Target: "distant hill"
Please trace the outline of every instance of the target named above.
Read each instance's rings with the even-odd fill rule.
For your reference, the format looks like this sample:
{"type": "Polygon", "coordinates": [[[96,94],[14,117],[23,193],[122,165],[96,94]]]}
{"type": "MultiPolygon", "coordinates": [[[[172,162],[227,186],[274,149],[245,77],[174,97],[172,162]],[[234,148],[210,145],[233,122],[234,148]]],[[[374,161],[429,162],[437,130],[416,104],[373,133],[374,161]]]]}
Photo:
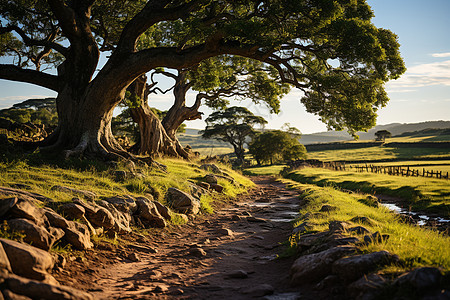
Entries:
{"type": "MultiPolygon", "coordinates": [[[[383,125],[378,125],[371,129],[367,132],[357,132],[361,140],[374,140],[374,133],[380,130],[386,130],[391,132],[392,136],[400,135],[406,132],[412,132],[419,131],[432,128],[435,129],[445,129],[450,128],[450,121],[426,121],[428,122],[414,123],[394,123],[383,125]]],[[[303,144],[326,143],[332,142],[347,141],[352,140],[352,138],[347,132],[343,131],[330,131],[324,132],[310,134],[306,134],[302,135],[301,141],[303,144]]]]}

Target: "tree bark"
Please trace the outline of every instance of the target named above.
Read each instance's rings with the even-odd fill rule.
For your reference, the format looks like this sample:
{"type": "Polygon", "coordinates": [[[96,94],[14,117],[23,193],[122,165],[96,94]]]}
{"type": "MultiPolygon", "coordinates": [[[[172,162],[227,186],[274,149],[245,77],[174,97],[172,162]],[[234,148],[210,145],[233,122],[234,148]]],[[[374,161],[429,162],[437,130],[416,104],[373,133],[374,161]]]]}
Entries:
{"type": "Polygon", "coordinates": [[[148,104],[149,87],[146,82],[147,80],[147,75],[143,75],[138,78],[128,87],[128,91],[137,96],[141,100],[139,106],[130,108],[131,115],[134,121],[139,125],[140,135],[140,139],[135,148],[137,153],[143,155],[157,156],[164,155],[187,158],[189,158],[189,152],[184,149],[174,135],[173,138],[168,135],[160,120],[152,111],[148,104]]]}

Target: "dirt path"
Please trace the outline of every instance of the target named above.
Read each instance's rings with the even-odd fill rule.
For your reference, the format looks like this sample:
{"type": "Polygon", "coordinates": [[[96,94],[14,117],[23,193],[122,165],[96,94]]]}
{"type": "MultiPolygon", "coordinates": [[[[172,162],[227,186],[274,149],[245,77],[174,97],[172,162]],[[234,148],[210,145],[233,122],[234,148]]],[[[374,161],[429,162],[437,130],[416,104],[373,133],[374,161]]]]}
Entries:
{"type": "Polygon", "coordinates": [[[282,184],[274,182],[270,177],[256,177],[257,189],[234,204],[229,205],[209,216],[201,216],[181,227],[176,226],[168,230],[156,230],[149,238],[135,234],[125,237],[131,244],[126,246],[113,246],[101,242],[98,248],[85,254],[85,259],[80,258],[68,262],[64,270],[54,275],[60,282],[91,292],[96,299],[247,299],[269,293],[273,290],[273,295],[266,299],[297,299],[300,294],[298,290],[289,287],[289,271],[293,258],[274,259],[286,250],[286,246],[281,244],[286,242],[292,230],[291,220],[298,210],[298,193],[286,189],[282,184]]]}

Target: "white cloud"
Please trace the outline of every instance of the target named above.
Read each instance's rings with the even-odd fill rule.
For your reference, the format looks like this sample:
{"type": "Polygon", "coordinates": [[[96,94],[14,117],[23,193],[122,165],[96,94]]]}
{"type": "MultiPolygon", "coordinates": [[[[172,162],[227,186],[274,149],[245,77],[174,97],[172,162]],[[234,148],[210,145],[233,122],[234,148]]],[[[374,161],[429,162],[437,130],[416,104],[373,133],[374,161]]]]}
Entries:
{"type": "Polygon", "coordinates": [[[450,52],[445,52],[447,53],[434,53],[430,55],[437,58],[450,57],[450,52]]]}
{"type": "Polygon", "coordinates": [[[388,89],[392,91],[401,91],[407,89],[414,89],[420,87],[430,86],[437,85],[441,85],[450,86],[450,60],[445,60],[447,61],[439,62],[422,64],[408,68],[407,72],[403,75],[400,79],[391,81],[387,84],[388,89]]]}

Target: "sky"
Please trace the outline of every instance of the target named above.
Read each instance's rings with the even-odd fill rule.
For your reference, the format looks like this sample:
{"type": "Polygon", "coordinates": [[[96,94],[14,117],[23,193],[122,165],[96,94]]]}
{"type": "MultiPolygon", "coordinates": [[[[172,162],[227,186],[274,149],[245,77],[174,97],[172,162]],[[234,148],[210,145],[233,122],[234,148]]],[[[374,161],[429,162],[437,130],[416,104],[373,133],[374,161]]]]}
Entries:
{"type": "MultiPolygon", "coordinates": [[[[401,46],[400,51],[407,68],[406,72],[400,79],[386,83],[386,90],[390,98],[388,105],[379,110],[377,124],[402,123],[411,123],[436,120],[450,120],[450,0],[368,0],[375,14],[373,21],[377,27],[389,29],[398,35],[401,46]]],[[[326,126],[314,115],[307,113],[300,102],[301,92],[294,90],[281,100],[281,112],[277,115],[270,114],[266,107],[247,102],[239,102],[231,104],[248,107],[253,113],[264,117],[268,122],[266,128],[279,129],[285,122],[296,127],[304,134],[326,131],[326,126]]],[[[0,80],[0,109],[9,107],[15,103],[32,98],[55,97],[55,92],[34,85],[0,80]]],[[[164,110],[170,107],[173,98],[169,95],[152,95],[149,101],[149,105],[164,110]]],[[[186,121],[187,128],[205,128],[204,120],[186,121]]],[[[212,111],[205,108],[200,108],[205,117],[212,111]]],[[[193,101],[192,93],[189,98],[193,101]]]]}

